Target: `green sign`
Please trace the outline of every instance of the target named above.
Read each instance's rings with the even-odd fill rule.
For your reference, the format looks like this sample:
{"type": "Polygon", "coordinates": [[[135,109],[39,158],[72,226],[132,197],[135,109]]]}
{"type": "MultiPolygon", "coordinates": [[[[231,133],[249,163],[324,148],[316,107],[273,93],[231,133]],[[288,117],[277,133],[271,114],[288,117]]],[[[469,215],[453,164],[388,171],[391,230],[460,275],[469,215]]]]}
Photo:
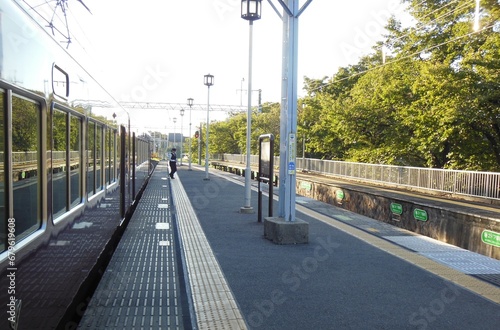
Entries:
{"type": "Polygon", "coordinates": [[[397,215],[401,215],[403,211],[403,208],[401,204],[396,203],[392,203],[391,202],[390,207],[392,213],[397,215]]]}
{"type": "Polygon", "coordinates": [[[301,188],[307,190],[305,191],[310,191],[312,188],[312,184],[308,182],[301,182],[300,186],[301,188]]]}
{"type": "Polygon", "coordinates": [[[427,221],[428,219],[427,212],[424,210],[418,209],[414,209],[414,210],[413,214],[415,219],[421,221],[427,221]]]}
{"type": "Polygon", "coordinates": [[[498,247],[500,247],[500,233],[495,232],[487,230],[483,230],[482,235],[481,233],[481,238],[484,243],[492,245],[498,247]]]}
{"type": "Polygon", "coordinates": [[[337,190],[336,193],[336,198],[340,200],[343,200],[345,196],[343,191],[341,190],[337,190]]]}

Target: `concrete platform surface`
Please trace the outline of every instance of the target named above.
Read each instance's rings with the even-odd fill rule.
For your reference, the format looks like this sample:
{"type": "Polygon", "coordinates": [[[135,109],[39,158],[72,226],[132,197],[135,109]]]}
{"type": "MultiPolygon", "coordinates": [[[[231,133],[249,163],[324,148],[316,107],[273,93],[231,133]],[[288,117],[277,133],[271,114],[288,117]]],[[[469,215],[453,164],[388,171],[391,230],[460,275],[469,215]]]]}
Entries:
{"type": "MultiPolygon", "coordinates": [[[[257,190],[253,187],[251,199],[254,213],[241,213],[245,193],[243,178],[229,173],[210,169],[209,180],[205,180],[205,168],[180,166],[174,180],[168,179],[165,163],[159,163],[80,325],[82,329],[118,328],[123,329],[333,329],[497,329],[500,322],[500,261],[467,251],[307,197],[297,196],[297,217],[308,224],[308,242],[301,244],[275,244],[264,236],[264,222],[258,223],[257,190]]],[[[273,216],[277,216],[278,203],[275,199],[273,216]]],[[[262,216],[268,217],[266,200],[262,216]]]]}
{"type": "MultiPolygon", "coordinates": [[[[500,261],[454,247],[306,197],[297,197],[297,217],[309,223],[309,244],[277,245],[264,238],[263,223],[257,223],[257,214],[243,214],[239,212],[244,203],[243,178],[211,169],[209,173],[210,180],[204,180],[204,169],[195,167],[189,172],[186,166],[181,166],[176,180],[171,181],[173,186],[182,186],[185,196],[173,195],[174,204],[179,203],[176,198],[188,198],[211,249],[220,267],[248,328],[259,329],[490,329],[497,328],[500,321],[500,287],[480,279],[477,275],[486,275],[495,278],[500,274],[500,261]]],[[[256,187],[252,192],[252,207],[258,212],[256,187]]],[[[275,200],[274,216],[279,206],[275,200]]]]}

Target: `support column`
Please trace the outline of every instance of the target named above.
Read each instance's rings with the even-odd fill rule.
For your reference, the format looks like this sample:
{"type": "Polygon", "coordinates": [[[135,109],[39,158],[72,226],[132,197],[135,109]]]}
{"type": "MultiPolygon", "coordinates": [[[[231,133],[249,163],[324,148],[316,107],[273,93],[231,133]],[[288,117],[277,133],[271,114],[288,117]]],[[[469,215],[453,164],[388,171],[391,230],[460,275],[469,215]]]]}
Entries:
{"type": "Polygon", "coordinates": [[[287,3],[288,12],[285,8],[283,16],[283,38],[282,79],[282,94],[280,128],[280,170],[279,178],[280,182],[279,187],[279,215],[286,221],[295,221],[296,167],[296,151],[297,145],[296,141],[297,123],[297,79],[298,57],[298,0],[288,0],[287,3]]]}
{"type": "Polygon", "coordinates": [[[282,80],[282,94],[280,120],[280,159],[279,182],[279,216],[265,218],[264,225],[264,236],[277,244],[295,244],[308,243],[308,222],[295,218],[296,190],[296,157],[297,143],[296,139],[297,127],[297,79],[298,57],[298,18],[305,8],[309,5],[312,0],[308,0],[299,11],[299,0],[278,0],[283,8],[283,17],[282,80]]]}

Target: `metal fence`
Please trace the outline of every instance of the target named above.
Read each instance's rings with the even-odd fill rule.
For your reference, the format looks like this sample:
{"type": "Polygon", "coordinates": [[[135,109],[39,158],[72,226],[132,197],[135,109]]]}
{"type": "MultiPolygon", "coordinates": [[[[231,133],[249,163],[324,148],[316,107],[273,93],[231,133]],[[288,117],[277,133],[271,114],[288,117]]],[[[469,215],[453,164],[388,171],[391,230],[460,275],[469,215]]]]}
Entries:
{"type": "MultiPolygon", "coordinates": [[[[487,172],[452,170],[372,164],[325,160],[305,158],[296,158],[296,167],[298,171],[305,170],[309,172],[330,176],[342,177],[397,186],[436,191],[447,193],[494,199],[500,199],[500,173],[494,172],[487,172]]],[[[220,158],[227,161],[241,163],[245,162],[245,155],[235,154],[223,154],[220,158]]],[[[258,165],[258,155],[251,155],[251,163],[254,167],[258,165]]],[[[274,163],[279,165],[279,157],[275,157],[274,163]]]]}

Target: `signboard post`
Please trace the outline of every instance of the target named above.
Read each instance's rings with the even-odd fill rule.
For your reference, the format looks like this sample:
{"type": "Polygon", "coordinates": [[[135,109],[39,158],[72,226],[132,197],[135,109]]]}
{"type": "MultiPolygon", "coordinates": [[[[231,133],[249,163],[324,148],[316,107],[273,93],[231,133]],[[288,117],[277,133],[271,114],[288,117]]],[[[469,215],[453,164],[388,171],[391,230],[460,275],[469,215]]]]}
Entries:
{"type": "Polygon", "coordinates": [[[291,133],[289,136],[289,140],[288,147],[289,145],[288,160],[288,174],[291,175],[295,175],[296,173],[296,166],[295,162],[296,158],[296,143],[295,134],[291,133]]]}
{"type": "Polygon", "coordinates": [[[272,217],[273,212],[273,208],[274,164],[274,134],[266,134],[259,137],[259,167],[257,180],[258,182],[258,222],[262,222],[262,197],[261,182],[267,182],[269,186],[269,202],[268,211],[269,217],[272,217]]]}

